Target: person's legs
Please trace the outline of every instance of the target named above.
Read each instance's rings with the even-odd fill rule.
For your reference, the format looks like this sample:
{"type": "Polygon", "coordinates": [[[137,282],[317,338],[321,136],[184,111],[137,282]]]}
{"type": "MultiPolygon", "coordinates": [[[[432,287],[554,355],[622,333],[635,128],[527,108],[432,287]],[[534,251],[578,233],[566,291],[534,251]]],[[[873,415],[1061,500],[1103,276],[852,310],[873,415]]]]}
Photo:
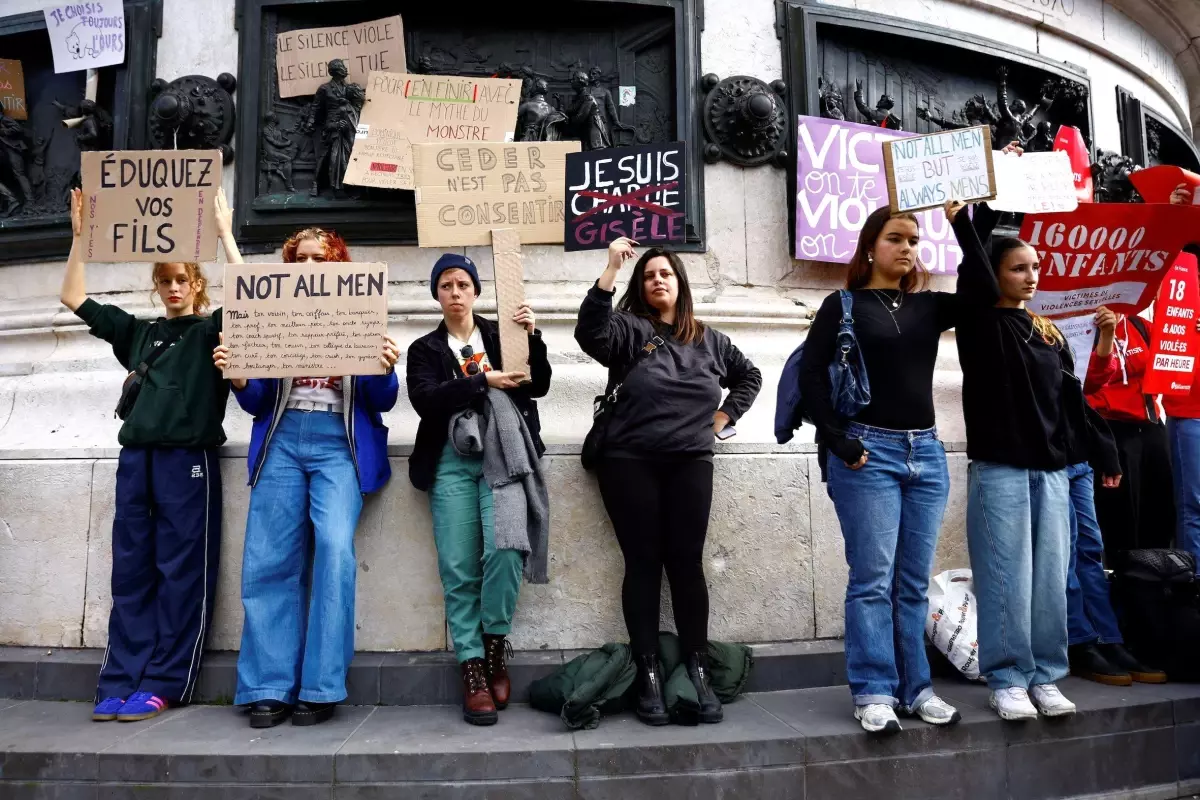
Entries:
{"type": "Polygon", "coordinates": [[[709,598],[703,564],[703,551],[709,520],[713,487],[713,465],[711,461],[698,460],[673,465],[666,473],[661,487],[660,504],[668,512],[663,515],[664,535],[664,564],[670,588],[676,625],[683,653],[706,653],[708,640],[709,598]]]}
{"type": "Polygon", "coordinates": [[[482,632],[488,636],[508,636],[517,604],[524,566],[524,556],[520,551],[511,549],[497,549],[495,545],[493,494],[481,473],[478,483],[479,511],[483,541],[483,571],[481,601],[481,616],[482,632]]]}
{"type": "Polygon", "coordinates": [[[1177,526],[1170,446],[1165,425],[1160,424],[1144,426],[1142,433],[1141,466],[1141,477],[1137,509],[1137,547],[1142,549],[1151,548],[1170,548],[1177,545],[1174,540],[1177,526]]]}
{"type": "Polygon", "coordinates": [[[1104,488],[1101,483],[1094,483],[1094,505],[1103,540],[1105,559],[1110,566],[1114,564],[1121,553],[1136,546],[1135,500],[1136,488],[1140,482],[1141,456],[1141,439],[1138,426],[1134,423],[1108,421],[1117,447],[1123,476],[1118,488],[1104,488]]]}
{"type": "MultiPolygon", "coordinates": [[[[1083,610],[1096,639],[1103,643],[1122,643],[1123,640],[1111,600],[1109,583],[1103,567],[1104,547],[1094,505],[1094,472],[1087,466],[1086,473],[1072,479],[1070,483],[1070,494],[1074,531],[1072,535],[1073,547],[1074,575],[1081,591],[1083,610]]],[[[1075,635],[1071,632],[1070,643],[1076,643],[1075,635]]]]}
{"type": "Polygon", "coordinates": [[[480,492],[483,459],[462,457],[448,444],[442,454],[430,496],[435,542],[437,548],[439,571],[443,587],[447,622],[459,664],[484,657],[481,603],[483,580],[483,541],[480,492]]]}
{"type": "Polygon", "coordinates": [[[1067,575],[1070,551],[1070,486],[1065,470],[1030,472],[1029,491],[1031,506],[1033,557],[1032,574],[1030,643],[1034,661],[1034,671],[1030,679],[1033,686],[1053,683],[1068,674],[1067,603],[1066,599],[1067,575]]]}
{"type": "Polygon", "coordinates": [[[1200,574],[1200,419],[1170,418],[1168,422],[1171,447],[1171,460],[1178,518],[1176,531],[1177,547],[1187,550],[1195,557],[1198,577],[1200,574]]]}
{"type": "Polygon", "coordinates": [[[1067,468],[1070,497],[1069,522],[1070,550],[1067,585],[1068,629],[1069,646],[1096,643],[1099,638],[1087,613],[1081,573],[1086,565],[1082,564],[1079,552],[1080,516],[1085,510],[1095,520],[1093,478],[1091,467],[1085,462],[1072,465],[1067,468]]]}

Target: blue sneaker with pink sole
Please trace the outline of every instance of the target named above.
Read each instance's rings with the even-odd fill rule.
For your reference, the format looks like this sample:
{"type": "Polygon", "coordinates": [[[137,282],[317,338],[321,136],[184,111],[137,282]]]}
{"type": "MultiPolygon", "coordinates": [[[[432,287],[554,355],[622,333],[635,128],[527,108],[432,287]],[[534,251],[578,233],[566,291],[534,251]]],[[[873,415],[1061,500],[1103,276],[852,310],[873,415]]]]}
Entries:
{"type": "Polygon", "coordinates": [[[110,697],[103,700],[95,706],[93,713],[93,721],[112,721],[117,719],[118,712],[121,710],[125,703],[125,699],[118,697],[110,697]]]}
{"type": "Polygon", "coordinates": [[[117,721],[124,722],[140,721],[150,719],[159,715],[169,707],[169,701],[148,692],[136,692],[127,699],[116,716],[117,721]]]}

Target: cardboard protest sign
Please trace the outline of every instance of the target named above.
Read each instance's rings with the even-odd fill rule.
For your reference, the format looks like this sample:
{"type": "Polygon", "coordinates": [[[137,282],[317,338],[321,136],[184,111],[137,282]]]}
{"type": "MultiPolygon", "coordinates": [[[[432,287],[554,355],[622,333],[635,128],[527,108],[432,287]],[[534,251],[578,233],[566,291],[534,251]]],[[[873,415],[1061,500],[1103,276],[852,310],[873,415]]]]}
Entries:
{"type": "Polygon", "coordinates": [[[604,249],[617,238],[628,237],[646,246],[685,241],[685,143],[675,143],[616,148],[569,154],[566,160],[566,191],[567,213],[563,248],[568,251],[604,249]]]}
{"type": "Polygon", "coordinates": [[[941,206],[949,200],[974,201],[993,199],[996,195],[993,170],[990,128],[984,126],[946,131],[884,142],[883,153],[892,210],[896,212],[908,212],[941,206]]]}
{"type": "Polygon", "coordinates": [[[505,144],[414,144],[418,238],[420,247],[491,245],[491,230],[499,228],[514,228],[523,244],[563,242],[564,224],[565,161],[567,154],[581,150],[579,141],[525,142],[505,144]]]}
{"type": "Polygon", "coordinates": [[[1173,165],[1161,165],[1132,172],[1129,177],[1130,181],[1138,191],[1145,202],[1158,204],[1170,202],[1170,198],[1176,187],[1185,183],[1192,191],[1193,204],[1200,204],[1200,193],[1195,190],[1200,187],[1200,175],[1173,165]]]}
{"type": "Polygon", "coordinates": [[[0,58],[0,105],[5,116],[18,120],[24,120],[28,119],[22,63],[18,60],[4,59],[0,58]]]}
{"type": "Polygon", "coordinates": [[[504,142],[513,139],[522,86],[521,80],[412,75],[401,73],[371,72],[367,83],[366,98],[344,180],[350,184],[391,189],[412,189],[416,188],[411,145],[416,142],[449,141],[504,142]]]}
{"type": "Polygon", "coordinates": [[[1154,307],[1151,350],[1152,362],[1144,380],[1144,390],[1147,394],[1186,395],[1190,393],[1195,380],[1197,358],[1200,354],[1200,335],[1197,331],[1197,320],[1200,315],[1200,287],[1197,282],[1197,258],[1189,253],[1181,253],[1163,280],[1154,307]]]}
{"type": "Polygon", "coordinates": [[[225,378],[372,375],[385,372],[380,360],[387,328],[387,301],[388,267],[386,263],[325,262],[281,264],[226,264],[224,278],[223,335],[230,352],[225,378]]]}
{"type": "Polygon", "coordinates": [[[507,372],[520,371],[529,374],[529,346],[527,329],[512,320],[519,307],[525,302],[523,266],[520,238],[516,230],[508,228],[491,230],[498,320],[503,364],[501,370],[507,372]]]}
{"type": "Polygon", "coordinates": [[[406,63],[402,18],[395,15],[378,20],[352,25],[295,30],[279,33],[276,39],[276,69],[280,98],[311,95],[328,80],[327,65],[333,59],[343,59],[349,72],[348,82],[366,86],[369,72],[403,69],[406,63]]]}
{"type": "Polygon", "coordinates": [[[997,153],[994,157],[995,199],[988,204],[997,211],[1021,213],[1059,213],[1073,211],[1079,204],[1069,156],[1064,152],[1049,152],[1017,154],[997,153]]]}
{"type": "Polygon", "coordinates": [[[1078,203],[1092,203],[1094,199],[1090,152],[1080,130],[1076,127],[1063,125],[1059,129],[1054,139],[1053,150],[1067,153],[1070,160],[1078,203]]]}
{"type": "Polygon", "coordinates": [[[164,262],[179,261],[198,262],[215,260],[217,234],[213,201],[222,179],[222,155],[216,150],[171,150],[167,151],[115,151],[85,152],[81,154],[82,191],[84,195],[83,238],[87,262],[164,262]]]}
{"type": "MultiPolygon", "coordinates": [[[[880,206],[889,204],[881,143],[905,135],[885,128],[816,117],[800,116],[798,120],[795,249],[795,258],[847,264],[853,256],[859,234],[868,216],[880,206]]],[[[963,254],[941,208],[917,212],[921,237],[917,255],[930,271],[936,274],[955,275],[963,254]]]]}
{"type": "Polygon", "coordinates": [[[1151,303],[1163,277],[1184,245],[1200,236],[1200,208],[1193,206],[1085,203],[1069,214],[1026,215],[1019,235],[1037,251],[1042,264],[1038,292],[1029,306],[1036,313],[1051,317],[1075,316],[1106,306],[1119,313],[1136,314],[1151,303]]]}
{"type": "Polygon", "coordinates": [[[105,0],[101,2],[75,3],[44,9],[45,23],[50,40],[55,72],[60,73],[103,67],[123,63],[125,56],[125,24],[123,3],[118,0],[105,0]]]}

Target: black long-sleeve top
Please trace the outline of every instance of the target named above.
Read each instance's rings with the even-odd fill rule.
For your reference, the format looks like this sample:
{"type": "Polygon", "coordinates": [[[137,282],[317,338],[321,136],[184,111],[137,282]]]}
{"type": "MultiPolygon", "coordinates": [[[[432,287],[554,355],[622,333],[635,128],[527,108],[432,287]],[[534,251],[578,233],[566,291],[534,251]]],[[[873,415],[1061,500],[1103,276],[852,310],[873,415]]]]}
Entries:
{"type": "Polygon", "coordinates": [[[735,424],[751,406],[761,387],[761,372],[734,346],[728,337],[706,324],[702,341],[689,345],[681,344],[662,326],[656,326],[651,320],[612,308],[613,293],[594,286],[585,297],[579,312],[575,336],[583,351],[609,369],[609,389],[622,378],[640,349],[656,335],[663,337],[665,344],[648,356],[626,377],[607,432],[605,456],[637,458],[711,458],[714,449],[713,416],[720,409],[735,424]],[[722,402],[723,389],[730,390],[722,402]]]}

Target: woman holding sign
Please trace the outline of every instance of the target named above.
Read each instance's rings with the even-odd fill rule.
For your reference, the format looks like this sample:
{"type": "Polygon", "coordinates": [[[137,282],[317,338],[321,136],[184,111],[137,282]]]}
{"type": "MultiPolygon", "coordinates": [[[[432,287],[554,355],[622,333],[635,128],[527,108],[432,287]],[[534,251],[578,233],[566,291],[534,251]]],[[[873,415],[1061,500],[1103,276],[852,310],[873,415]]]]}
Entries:
{"type": "MultiPolygon", "coordinates": [[[[215,593],[221,534],[221,484],[218,448],[226,439],[222,426],[229,389],[211,360],[223,324],[220,309],[208,316],[207,283],[198,263],[155,263],[152,274],[155,294],[165,307],[164,315],[152,321],[139,319],[115,306],[100,304],[87,296],[82,242],[82,195],[77,188],[71,195],[71,215],[74,238],[61,291],[61,301],[87,323],[91,334],[110,343],[120,364],[129,372],[116,414],[124,421],[117,438],[122,447],[118,461],[112,548],[112,607],[109,617],[108,644],[100,673],[93,719],[131,721],[153,718],[170,706],[189,702],[195,687],[215,593]]],[[[232,214],[221,191],[217,191],[215,220],[229,261],[241,262],[231,232],[232,214]]]]}
{"type": "Polygon", "coordinates": [[[695,318],[687,274],[677,253],[657,247],[647,249],[636,263],[616,312],[612,302],[621,265],[634,256],[635,241],[622,237],[609,245],[606,268],[580,307],[575,336],[583,351],[609,369],[608,396],[619,396],[605,424],[606,433],[596,468],[600,491],[625,561],[621,603],[638,674],[638,717],[650,726],[668,723],[658,643],[661,577],[665,567],[688,677],[697,692],[702,722],[715,723],[723,719],[723,709],[711,686],[708,663],[709,598],[702,562],[713,488],[714,441],[731,437],[734,424],[749,410],[761,386],[761,373],[726,336],[695,318]]]}
{"type": "MultiPolygon", "coordinates": [[[[232,379],[234,394],[241,408],[255,417],[248,459],[250,494],[242,569],[243,632],[238,662],[238,684],[234,702],[248,707],[251,728],[276,726],[291,716],[293,725],[315,725],[332,718],[337,703],[346,698],[346,673],[354,651],[356,571],[354,536],[365,495],[381,488],[391,475],[386,450],[388,432],[380,417],[397,401],[398,381],[393,369],[400,353],[395,342],[385,335],[379,357],[386,374],[365,376],[306,376],[282,379],[232,379]]],[[[345,241],[332,232],[314,228],[299,231],[282,246],[284,263],[349,262],[345,241]]],[[[214,352],[214,364],[224,370],[230,353],[223,345],[214,352]]]]}
{"type": "Polygon", "coordinates": [[[463,680],[463,720],[474,725],[493,725],[509,701],[510,687],[505,658],[523,570],[533,581],[546,583],[546,534],[531,537],[526,525],[514,522],[499,494],[518,490],[517,504],[532,518],[546,514],[544,492],[531,491],[531,483],[513,480],[518,473],[540,485],[541,475],[537,461],[544,452],[536,400],[549,392],[551,373],[546,347],[529,306],[520,306],[512,321],[528,331],[529,371],[502,371],[499,325],[473,313],[481,287],[475,263],[460,254],[443,254],[433,266],[430,291],[442,308],[443,319],[437,328],[411,344],[407,359],[407,383],[410,401],[421,419],[409,465],[410,480],[417,489],[428,492],[447,620],[463,680]],[[481,417],[494,436],[476,435],[476,447],[466,446],[471,436],[459,436],[481,417]],[[493,465],[499,465],[503,491],[493,473],[493,465]]]}

